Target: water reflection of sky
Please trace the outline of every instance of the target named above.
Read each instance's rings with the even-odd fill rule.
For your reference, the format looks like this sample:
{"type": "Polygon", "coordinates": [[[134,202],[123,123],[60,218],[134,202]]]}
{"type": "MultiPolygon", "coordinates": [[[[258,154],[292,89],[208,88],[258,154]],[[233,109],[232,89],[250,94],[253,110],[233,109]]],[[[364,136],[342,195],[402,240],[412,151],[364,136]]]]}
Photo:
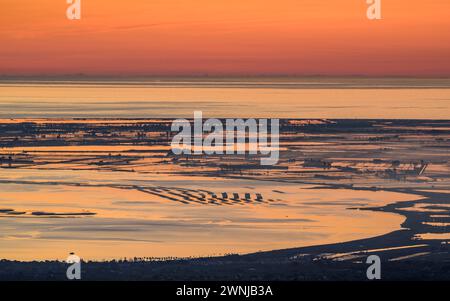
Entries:
{"type": "Polygon", "coordinates": [[[296,184],[277,184],[275,191],[262,181],[224,179],[218,180],[200,177],[142,175],[116,172],[14,170],[0,170],[1,189],[0,208],[26,212],[26,215],[1,217],[0,257],[13,259],[64,258],[71,251],[75,251],[83,256],[96,259],[141,256],[199,256],[232,253],[241,253],[344,241],[382,234],[399,228],[404,217],[388,213],[348,210],[348,207],[380,206],[389,202],[414,199],[411,195],[381,191],[372,192],[341,189],[335,190],[296,184]],[[132,189],[111,188],[107,185],[117,184],[128,185],[168,187],[181,187],[194,190],[205,189],[219,193],[261,193],[265,199],[275,199],[272,203],[255,203],[240,205],[203,205],[196,203],[182,204],[132,189]],[[32,211],[60,213],[93,212],[95,216],[32,216],[32,211]],[[54,184],[19,184],[5,183],[5,179],[12,181],[52,182],[54,184]],[[99,187],[56,185],[75,182],[104,185],[99,187]]]}
{"type": "Polygon", "coordinates": [[[205,117],[267,117],[290,118],[402,118],[448,119],[450,90],[437,85],[427,85],[428,89],[417,89],[421,84],[402,86],[382,86],[378,89],[376,85],[363,86],[359,85],[349,86],[340,84],[320,89],[313,85],[297,85],[293,87],[279,84],[270,86],[260,84],[252,86],[236,85],[224,87],[218,83],[205,86],[186,83],[182,84],[153,85],[141,84],[137,85],[121,84],[107,85],[94,83],[89,85],[62,84],[64,85],[38,84],[31,85],[9,84],[1,84],[0,105],[0,118],[46,118],[97,117],[156,118],[192,117],[195,110],[202,110],[205,117]]]}

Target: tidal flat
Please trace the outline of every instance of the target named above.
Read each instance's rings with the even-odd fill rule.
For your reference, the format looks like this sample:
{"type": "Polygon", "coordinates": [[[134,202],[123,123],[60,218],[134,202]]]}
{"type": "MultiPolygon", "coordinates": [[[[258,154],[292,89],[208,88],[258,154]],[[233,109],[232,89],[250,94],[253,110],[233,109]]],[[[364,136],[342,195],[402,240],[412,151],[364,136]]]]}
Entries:
{"type": "Polygon", "coordinates": [[[439,120],[312,120],[280,119],[280,163],[275,166],[260,166],[258,158],[242,155],[172,155],[170,148],[170,119],[113,119],[78,119],[62,120],[40,119],[36,120],[2,120],[0,124],[0,223],[2,228],[0,257],[9,260],[64,260],[71,251],[79,254],[83,259],[99,261],[132,258],[147,260],[170,258],[196,258],[334,244],[380,236],[395,232],[409,233],[409,240],[398,241],[401,245],[415,244],[420,241],[440,241],[443,245],[448,243],[449,201],[449,173],[450,122],[439,120]]]}

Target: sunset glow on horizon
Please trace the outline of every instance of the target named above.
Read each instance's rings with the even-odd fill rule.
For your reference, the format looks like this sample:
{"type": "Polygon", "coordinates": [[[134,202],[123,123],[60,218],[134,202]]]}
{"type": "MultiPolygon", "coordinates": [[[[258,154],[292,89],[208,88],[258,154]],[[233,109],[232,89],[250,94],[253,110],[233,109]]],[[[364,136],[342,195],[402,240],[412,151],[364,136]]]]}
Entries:
{"type": "Polygon", "coordinates": [[[0,75],[58,75],[75,74],[98,75],[162,75],[166,76],[213,75],[349,75],[390,76],[397,75],[420,76],[450,76],[450,2],[441,0],[420,1],[416,0],[405,1],[397,0],[382,1],[382,20],[371,21],[366,18],[366,0],[282,0],[278,1],[240,0],[196,0],[194,4],[187,0],[118,1],[96,0],[82,0],[81,20],[68,20],[65,13],[68,6],[65,0],[48,0],[30,1],[0,0],[0,75]]]}

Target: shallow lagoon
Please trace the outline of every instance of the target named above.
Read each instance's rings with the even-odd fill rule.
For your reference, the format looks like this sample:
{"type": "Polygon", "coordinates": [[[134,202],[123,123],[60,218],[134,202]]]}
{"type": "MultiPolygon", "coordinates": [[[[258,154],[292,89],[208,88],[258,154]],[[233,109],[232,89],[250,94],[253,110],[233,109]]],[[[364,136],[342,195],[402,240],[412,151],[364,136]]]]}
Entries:
{"type": "Polygon", "coordinates": [[[0,169],[0,209],[11,209],[22,214],[2,214],[0,221],[2,231],[0,247],[0,258],[25,260],[40,259],[64,259],[69,252],[75,252],[85,259],[107,259],[127,257],[207,256],[231,253],[243,253],[337,242],[375,236],[399,229],[404,217],[395,214],[347,209],[351,207],[379,206],[396,201],[416,199],[413,195],[379,191],[359,191],[344,189],[323,189],[317,186],[283,183],[277,183],[275,190],[265,181],[166,175],[145,175],[123,172],[14,170],[0,169]],[[219,194],[226,191],[230,196],[237,192],[240,199],[212,203],[196,201],[196,197],[184,198],[192,201],[184,203],[168,199],[163,196],[186,191],[192,196],[197,191],[209,191],[219,194]],[[135,189],[135,187],[158,188],[162,197],[135,189]],[[96,214],[88,216],[69,214],[85,212],[96,214]],[[256,200],[256,192],[264,198],[262,202],[256,200]],[[37,215],[32,212],[47,213],[49,215],[37,215]],[[250,200],[246,200],[245,193],[250,194],[250,200]]]}

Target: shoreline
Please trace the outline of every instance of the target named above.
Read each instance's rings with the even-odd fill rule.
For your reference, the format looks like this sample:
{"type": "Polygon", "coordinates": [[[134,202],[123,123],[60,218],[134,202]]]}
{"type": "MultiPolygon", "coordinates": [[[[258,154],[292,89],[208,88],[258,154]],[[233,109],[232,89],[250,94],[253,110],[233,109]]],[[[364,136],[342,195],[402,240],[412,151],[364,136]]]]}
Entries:
{"type": "MultiPolygon", "coordinates": [[[[142,261],[123,261],[119,260],[82,262],[85,280],[171,280],[175,281],[198,280],[313,280],[366,280],[365,273],[367,266],[365,259],[368,255],[378,254],[382,260],[383,280],[450,280],[450,239],[435,240],[425,239],[413,239],[416,235],[428,232],[431,228],[422,223],[430,217],[430,212],[401,211],[406,208],[422,203],[434,204],[438,201],[450,204],[446,193],[419,192],[408,189],[408,193],[421,195],[425,198],[414,201],[402,201],[380,207],[366,208],[359,208],[359,210],[374,210],[402,214],[407,218],[401,226],[408,228],[373,237],[339,243],[259,252],[241,255],[232,255],[186,259],[142,261]]],[[[69,265],[59,261],[24,262],[11,260],[0,260],[0,280],[65,280],[65,268],[69,265]]],[[[448,226],[443,229],[437,229],[436,233],[446,233],[448,226]]],[[[398,192],[406,189],[393,189],[398,192]]]]}

